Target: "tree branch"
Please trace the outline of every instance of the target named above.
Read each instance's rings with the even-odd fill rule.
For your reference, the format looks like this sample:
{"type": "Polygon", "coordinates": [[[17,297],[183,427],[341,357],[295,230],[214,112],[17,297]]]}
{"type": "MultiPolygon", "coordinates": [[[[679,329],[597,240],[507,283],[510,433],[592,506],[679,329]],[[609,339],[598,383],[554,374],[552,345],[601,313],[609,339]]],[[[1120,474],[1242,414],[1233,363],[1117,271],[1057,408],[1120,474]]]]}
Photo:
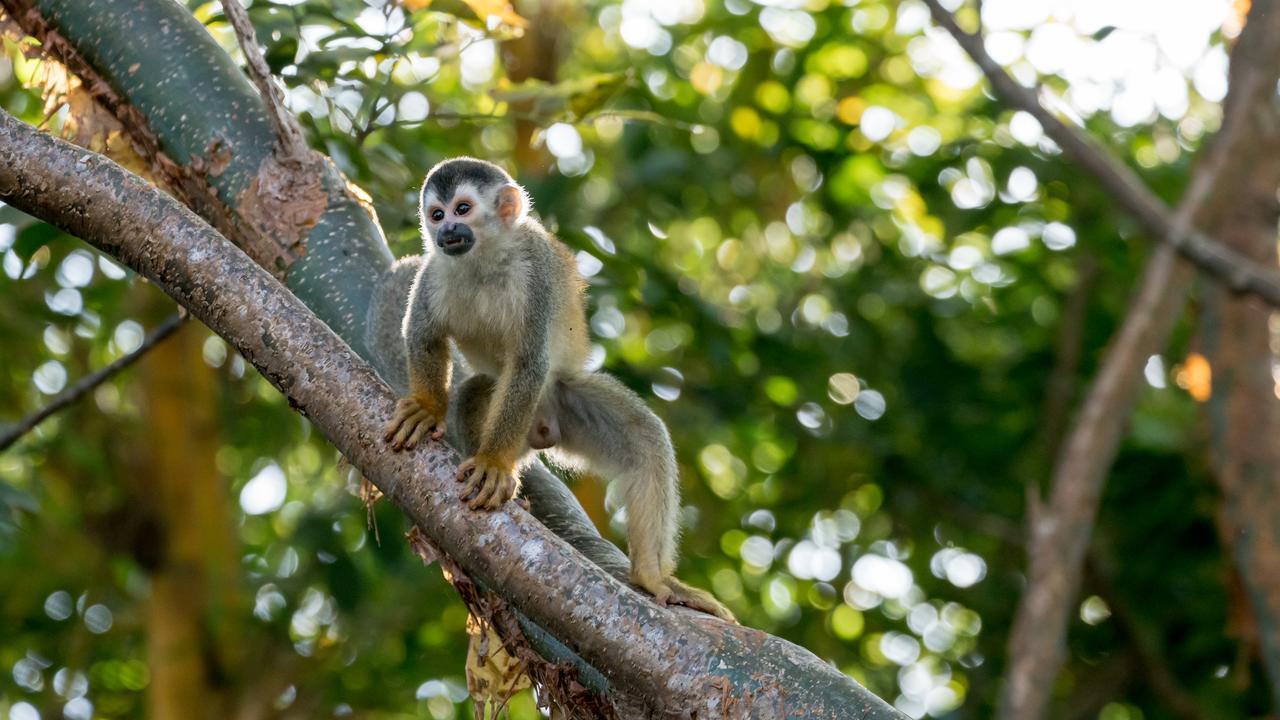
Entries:
{"type": "Polygon", "coordinates": [[[0,434],[0,453],[7,449],[46,419],[75,402],[121,371],[133,364],[160,342],[171,335],[182,325],[186,318],[185,311],[174,314],[148,333],[139,347],[112,362],[106,366],[82,378],[58,395],[37,411],[24,418],[0,434]]]}
{"type": "MultiPolygon", "coordinates": [[[[1214,389],[1203,409],[1210,437],[1210,461],[1221,489],[1224,547],[1236,565],[1257,633],[1252,639],[1265,667],[1273,708],[1280,708],[1280,543],[1274,531],[1280,515],[1280,501],[1274,491],[1280,478],[1280,448],[1273,440],[1280,427],[1280,405],[1275,392],[1274,311],[1247,298],[1232,297],[1220,288],[1209,288],[1199,315],[1199,342],[1213,369],[1214,389]]],[[[1248,154],[1232,164],[1232,176],[1235,180],[1230,217],[1221,219],[1215,235],[1261,265],[1276,265],[1277,226],[1280,216],[1276,193],[1280,182],[1280,115],[1274,85],[1280,72],[1280,22],[1274,0],[1255,0],[1232,57],[1230,84],[1236,84],[1238,73],[1262,74],[1265,83],[1260,93],[1267,99],[1246,117],[1253,130],[1248,154]],[[1261,38],[1250,30],[1260,25],[1273,36],[1261,38]]]]}
{"type": "Polygon", "coordinates": [[[1029,518],[1027,586],[1016,612],[1009,643],[1009,661],[998,717],[1008,720],[1026,720],[1044,717],[1054,680],[1063,661],[1067,627],[1080,584],[1080,569],[1096,517],[1101,489],[1124,432],[1141,380],[1140,365],[1163,345],[1181,313],[1190,275],[1169,246],[1159,246],[1144,270],[1141,286],[1119,331],[1112,340],[1054,468],[1049,502],[1029,518]]]}
{"type": "Polygon", "coordinates": [[[1081,166],[1157,239],[1170,245],[1216,281],[1236,292],[1256,295],[1272,307],[1280,307],[1280,273],[1261,265],[1190,225],[1178,225],[1171,210],[1154,194],[1130,168],[1118,162],[1078,129],[1067,126],[1041,104],[1033,92],[1016,81],[987,53],[981,37],[964,31],[938,0],[925,0],[936,23],[946,29],[984,73],[996,94],[1007,103],[1034,116],[1048,134],[1072,160],[1081,166]]]}
{"type": "Polygon", "coordinates": [[[644,697],[664,712],[702,717],[751,717],[775,713],[816,718],[902,718],[897,712],[849,678],[798,646],[749,628],[729,625],[692,611],[661,608],[603,571],[514,504],[496,513],[475,513],[453,499],[457,454],[437,442],[405,455],[387,452],[380,430],[393,411],[395,397],[374,371],[283,286],[184,207],[105,158],[45,135],[5,114],[0,116],[0,199],[80,237],[147,277],[233,345],[455,562],[608,676],[611,684],[644,697]]]}
{"type": "Polygon", "coordinates": [[[301,160],[310,157],[311,151],[296,118],[284,106],[282,90],[275,81],[257,43],[255,31],[245,9],[238,0],[220,0],[224,12],[235,33],[240,47],[245,57],[250,76],[265,104],[268,117],[271,121],[282,156],[301,160]]]}

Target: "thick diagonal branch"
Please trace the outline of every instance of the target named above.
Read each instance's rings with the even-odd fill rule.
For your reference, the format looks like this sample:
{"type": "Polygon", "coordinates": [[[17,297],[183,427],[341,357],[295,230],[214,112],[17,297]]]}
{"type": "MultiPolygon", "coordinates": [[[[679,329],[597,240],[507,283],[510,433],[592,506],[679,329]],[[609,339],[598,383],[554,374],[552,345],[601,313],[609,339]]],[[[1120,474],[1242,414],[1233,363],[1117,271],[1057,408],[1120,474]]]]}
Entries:
{"type": "MultiPolygon", "coordinates": [[[[79,75],[93,98],[119,119],[136,147],[179,198],[271,272],[286,275],[289,288],[394,387],[405,362],[398,343],[374,342],[367,320],[399,327],[398,316],[375,317],[384,307],[370,301],[373,294],[396,290],[391,257],[371,206],[327,158],[312,154],[313,162],[283,153],[275,124],[289,121],[268,116],[284,109],[261,97],[236,65],[183,5],[167,0],[0,0],[2,6],[22,29],[40,41],[41,51],[79,75]],[[131,29],[165,27],[165,33],[135,32],[131,29]],[[316,188],[325,191],[325,206],[320,208],[316,188]],[[190,105],[192,96],[203,100],[197,108],[190,105]]],[[[574,495],[540,463],[533,463],[523,474],[523,492],[536,518],[615,577],[625,578],[630,568],[625,555],[598,532],[574,495]]],[[[581,671],[580,679],[589,684],[600,677],[546,633],[528,623],[525,631],[550,662],[569,662],[581,671]]],[[[607,684],[600,681],[592,689],[605,690],[607,684]]]]}
{"type": "Polygon", "coordinates": [[[1155,195],[1130,168],[1117,161],[1079,129],[1068,126],[1042,105],[1032,90],[1018,83],[987,53],[981,36],[964,31],[938,0],[924,0],[937,23],[947,30],[984,73],[997,96],[1011,106],[1033,115],[1069,158],[1088,173],[1156,239],[1168,244],[1216,281],[1236,292],[1256,295],[1272,307],[1280,307],[1280,273],[1256,262],[1202,231],[1203,225],[1177,225],[1172,210],[1155,195]]]}
{"type": "Polygon", "coordinates": [[[457,455],[438,442],[407,455],[388,452],[380,440],[382,424],[390,417],[396,399],[374,370],[282,285],[183,206],[105,158],[43,134],[5,114],[0,114],[0,199],[84,239],[147,277],[234,346],[455,562],[608,676],[610,683],[643,696],[667,713],[705,717],[761,717],[776,713],[815,718],[901,718],[898,713],[849,678],[801,648],[774,637],[687,611],[660,608],[599,568],[515,505],[496,513],[474,513],[453,498],[457,455]]]}

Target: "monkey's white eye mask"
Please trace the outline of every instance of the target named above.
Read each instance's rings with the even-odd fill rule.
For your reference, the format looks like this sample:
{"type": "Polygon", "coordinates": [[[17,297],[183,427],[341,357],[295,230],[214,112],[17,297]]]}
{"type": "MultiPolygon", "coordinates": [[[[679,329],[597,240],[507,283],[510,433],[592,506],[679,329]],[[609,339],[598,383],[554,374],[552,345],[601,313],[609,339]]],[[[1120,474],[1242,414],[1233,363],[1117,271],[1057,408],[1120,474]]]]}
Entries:
{"type": "Polygon", "coordinates": [[[449,256],[460,256],[470,251],[478,239],[473,227],[483,229],[491,220],[492,213],[487,210],[494,202],[472,184],[459,184],[446,198],[442,198],[433,189],[424,193],[421,210],[423,231],[434,243],[437,249],[449,256]]]}
{"type": "Polygon", "coordinates": [[[496,186],[480,187],[470,183],[460,183],[447,199],[443,199],[433,189],[424,193],[421,210],[421,223],[424,234],[431,238],[437,249],[450,256],[460,256],[470,251],[477,241],[477,230],[488,230],[491,223],[497,222],[508,228],[525,216],[528,205],[527,196],[522,188],[514,183],[505,183],[496,186]]]}

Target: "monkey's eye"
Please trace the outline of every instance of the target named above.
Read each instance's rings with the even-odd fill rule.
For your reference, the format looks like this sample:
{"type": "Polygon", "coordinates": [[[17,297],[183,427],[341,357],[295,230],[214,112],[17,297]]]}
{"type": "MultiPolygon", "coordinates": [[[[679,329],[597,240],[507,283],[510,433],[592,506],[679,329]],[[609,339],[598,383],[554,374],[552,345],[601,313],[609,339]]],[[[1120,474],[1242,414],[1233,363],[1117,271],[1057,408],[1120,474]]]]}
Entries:
{"type": "Polygon", "coordinates": [[[455,213],[460,216],[466,215],[472,207],[470,203],[466,202],[460,202],[455,208],[455,213]]]}
{"type": "Polygon", "coordinates": [[[438,222],[444,219],[445,215],[444,211],[440,208],[436,208],[431,211],[430,216],[433,221],[438,222]]]}

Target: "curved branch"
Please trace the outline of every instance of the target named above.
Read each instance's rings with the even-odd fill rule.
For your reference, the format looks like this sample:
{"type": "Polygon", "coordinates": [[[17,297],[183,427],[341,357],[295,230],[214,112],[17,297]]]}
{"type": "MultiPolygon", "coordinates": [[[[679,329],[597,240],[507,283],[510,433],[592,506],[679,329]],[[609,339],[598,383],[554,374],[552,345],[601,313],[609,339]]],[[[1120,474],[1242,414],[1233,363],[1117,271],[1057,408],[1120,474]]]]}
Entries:
{"type": "Polygon", "coordinates": [[[1280,273],[1264,266],[1192,226],[1180,226],[1169,207],[1156,196],[1130,168],[1118,162],[1085,134],[1065,124],[1043,106],[1032,90],[1018,83],[987,53],[981,36],[964,31],[939,0],[924,0],[936,22],[948,32],[985,74],[997,96],[1013,107],[1033,115],[1064,153],[1088,172],[1155,238],[1170,245],[1217,282],[1236,292],[1255,295],[1273,307],[1280,307],[1280,273]]]}
{"type": "Polygon", "coordinates": [[[498,590],[510,604],[606,674],[612,684],[642,697],[666,713],[710,717],[902,718],[897,712],[852,680],[802,648],[775,637],[683,609],[660,608],[605,572],[516,506],[494,513],[476,513],[455,501],[453,489],[458,456],[445,445],[435,442],[406,455],[386,451],[380,428],[392,413],[396,398],[373,370],[291,293],[187,209],[106,158],[57,140],[5,114],[0,115],[0,199],[86,240],[148,278],[232,344],[453,560],[475,579],[498,590]]]}

